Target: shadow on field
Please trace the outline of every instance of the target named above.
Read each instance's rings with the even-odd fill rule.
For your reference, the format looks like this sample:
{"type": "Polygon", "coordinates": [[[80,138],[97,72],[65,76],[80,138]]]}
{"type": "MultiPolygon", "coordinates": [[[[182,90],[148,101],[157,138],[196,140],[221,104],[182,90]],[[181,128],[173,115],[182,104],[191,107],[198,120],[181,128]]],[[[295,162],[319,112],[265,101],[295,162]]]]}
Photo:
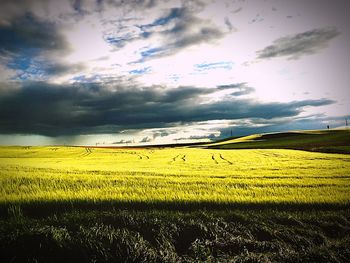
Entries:
{"type": "Polygon", "coordinates": [[[34,207],[13,205],[7,207],[3,206],[0,221],[0,250],[2,262],[347,262],[350,257],[350,207],[315,207],[267,206],[241,206],[204,209],[173,209],[156,207],[139,209],[135,207],[123,207],[119,204],[113,207],[101,206],[76,206],[66,207],[57,204],[55,208],[34,207]]]}
{"type": "Polygon", "coordinates": [[[298,211],[321,210],[331,210],[350,209],[350,204],[339,203],[295,203],[281,202],[277,203],[273,202],[240,202],[220,203],[213,201],[181,201],[177,202],[171,201],[120,201],[103,201],[93,202],[86,200],[71,200],[70,202],[64,201],[41,201],[37,202],[33,201],[29,203],[22,203],[0,204],[0,214],[5,215],[10,207],[19,207],[27,215],[35,217],[38,216],[45,216],[54,213],[68,212],[78,210],[98,210],[123,209],[143,211],[147,211],[151,209],[156,210],[175,211],[187,211],[206,210],[210,211],[225,210],[232,210],[236,209],[243,210],[253,210],[272,209],[284,211],[298,211]]]}

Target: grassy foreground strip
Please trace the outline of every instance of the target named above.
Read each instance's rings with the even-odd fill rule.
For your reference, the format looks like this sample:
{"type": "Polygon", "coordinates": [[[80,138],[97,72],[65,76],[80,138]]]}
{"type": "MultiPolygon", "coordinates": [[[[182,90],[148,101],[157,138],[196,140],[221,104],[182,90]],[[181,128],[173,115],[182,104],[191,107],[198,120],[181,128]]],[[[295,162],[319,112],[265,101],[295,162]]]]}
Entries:
{"type": "Polygon", "coordinates": [[[177,204],[196,203],[229,204],[307,204],[350,205],[350,155],[318,153],[282,149],[238,150],[232,151],[208,149],[178,148],[152,149],[98,149],[75,147],[0,147],[0,205],[18,204],[22,205],[46,203],[114,203],[170,203],[177,204]]]}
{"type": "Polygon", "coordinates": [[[110,210],[74,210],[49,214],[42,216],[36,214],[28,215],[17,206],[11,206],[0,218],[0,251],[2,262],[168,262],[309,262],[347,262],[350,257],[350,210],[320,210],[316,209],[300,210],[281,210],[267,209],[259,210],[243,209],[210,211],[206,210],[183,211],[155,210],[145,211],[108,209],[110,210]]]}

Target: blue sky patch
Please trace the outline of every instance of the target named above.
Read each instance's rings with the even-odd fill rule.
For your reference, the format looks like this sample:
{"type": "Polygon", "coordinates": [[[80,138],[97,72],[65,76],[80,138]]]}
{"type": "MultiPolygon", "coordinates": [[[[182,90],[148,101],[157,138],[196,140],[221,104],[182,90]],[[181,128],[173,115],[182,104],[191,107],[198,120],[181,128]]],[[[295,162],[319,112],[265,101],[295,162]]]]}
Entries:
{"type": "Polygon", "coordinates": [[[198,71],[203,71],[217,69],[222,69],[231,70],[233,66],[234,63],[232,62],[227,62],[223,61],[223,62],[203,63],[197,64],[194,65],[195,70],[198,71]]]}
{"type": "Polygon", "coordinates": [[[141,56],[144,58],[151,57],[155,56],[161,53],[166,49],[163,48],[151,48],[141,52],[141,56]]]}
{"type": "Polygon", "coordinates": [[[146,74],[144,73],[149,73],[151,71],[151,67],[143,67],[145,68],[137,69],[129,71],[130,74],[139,75],[146,74]]]}
{"type": "Polygon", "coordinates": [[[119,47],[123,47],[125,43],[131,40],[132,38],[129,33],[125,35],[120,37],[108,36],[104,38],[106,42],[112,45],[119,47]]]}
{"type": "Polygon", "coordinates": [[[174,19],[179,18],[181,15],[183,11],[183,9],[181,8],[172,8],[167,16],[161,17],[157,19],[153,22],[149,24],[139,26],[141,30],[145,30],[144,29],[153,27],[158,26],[163,26],[167,24],[174,19]]]}
{"type": "Polygon", "coordinates": [[[158,19],[157,19],[151,24],[152,26],[165,25],[169,23],[172,20],[181,16],[181,12],[184,10],[180,8],[172,8],[168,16],[162,17],[158,19]]]}

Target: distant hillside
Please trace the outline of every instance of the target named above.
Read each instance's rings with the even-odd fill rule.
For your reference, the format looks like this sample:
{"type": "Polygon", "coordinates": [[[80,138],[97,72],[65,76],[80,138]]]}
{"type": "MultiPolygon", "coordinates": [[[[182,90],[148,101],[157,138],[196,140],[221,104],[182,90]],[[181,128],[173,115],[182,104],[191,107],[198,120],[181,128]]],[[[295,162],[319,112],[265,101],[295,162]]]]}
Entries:
{"type": "Polygon", "coordinates": [[[307,131],[297,131],[262,134],[258,134],[242,137],[224,140],[204,145],[203,147],[215,149],[289,149],[293,149],[313,151],[335,153],[346,153],[350,154],[350,129],[345,129],[341,130],[329,130],[307,131]]]}

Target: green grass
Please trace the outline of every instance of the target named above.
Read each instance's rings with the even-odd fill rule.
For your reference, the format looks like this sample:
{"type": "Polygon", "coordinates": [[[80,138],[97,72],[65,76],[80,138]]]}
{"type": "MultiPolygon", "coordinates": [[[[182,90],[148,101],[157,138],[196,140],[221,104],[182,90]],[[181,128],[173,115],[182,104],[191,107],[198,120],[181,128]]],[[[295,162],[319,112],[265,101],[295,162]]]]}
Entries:
{"type": "Polygon", "coordinates": [[[311,131],[304,131],[286,132],[266,134],[257,134],[233,139],[229,139],[218,142],[204,145],[209,148],[224,149],[295,149],[313,151],[336,153],[350,153],[350,129],[346,130],[333,130],[311,131]]]}

